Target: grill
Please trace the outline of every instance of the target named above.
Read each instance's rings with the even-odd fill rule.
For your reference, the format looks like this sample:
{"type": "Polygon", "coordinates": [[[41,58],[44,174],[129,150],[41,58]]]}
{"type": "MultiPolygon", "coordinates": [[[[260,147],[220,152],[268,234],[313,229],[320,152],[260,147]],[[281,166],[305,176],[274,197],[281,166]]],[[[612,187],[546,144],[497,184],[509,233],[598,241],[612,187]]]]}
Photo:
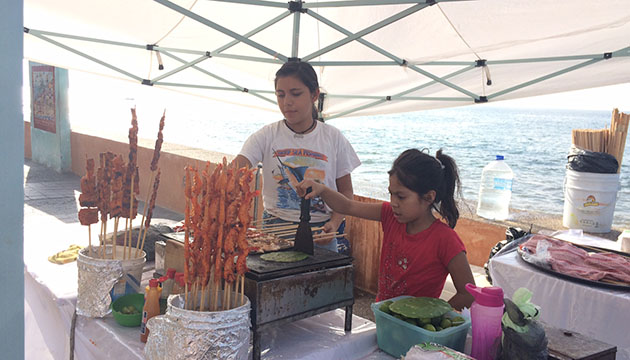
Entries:
{"type": "Polygon", "coordinates": [[[268,262],[261,259],[259,254],[248,256],[247,265],[250,271],[245,274],[245,294],[250,299],[252,307],[251,314],[253,337],[253,360],[259,360],[261,351],[260,344],[260,333],[266,328],[306,318],[341,307],[345,307],[345,316],[344,331],[350,331],[352,324],[352,307],[354,303],[353,286],[353,269],[351,257],[316,247],[314,255],[302,261],[294,263],[282,263],[268,262]]]}

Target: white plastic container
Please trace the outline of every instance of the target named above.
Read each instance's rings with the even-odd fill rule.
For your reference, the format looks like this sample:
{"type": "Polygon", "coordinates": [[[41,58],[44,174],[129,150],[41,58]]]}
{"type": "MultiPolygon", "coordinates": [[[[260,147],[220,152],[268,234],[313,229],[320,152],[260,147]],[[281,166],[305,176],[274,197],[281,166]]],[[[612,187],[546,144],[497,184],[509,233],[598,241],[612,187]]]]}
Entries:
{"type": "Polygon", "coordinates": [[[567,169],[564,190],[564,200],[563,225],[568,228],[575,229],[581,229],[587,232],[596,233],[608,233],[611,229],[617,197],[617,193],[620,187],[619,174],[607,174],[579,172],[567,169]]]}
{"type": "Polygon", "coordinates": [[[483,168],[479,193],[477,211],[477,215],[484,218],[496,220],[505,220],[509,215],[509,205],[512,193],[513,173],[511,169],[504,160],[503,155],[497,155],[495,160],[491,162],[483,168]]]}

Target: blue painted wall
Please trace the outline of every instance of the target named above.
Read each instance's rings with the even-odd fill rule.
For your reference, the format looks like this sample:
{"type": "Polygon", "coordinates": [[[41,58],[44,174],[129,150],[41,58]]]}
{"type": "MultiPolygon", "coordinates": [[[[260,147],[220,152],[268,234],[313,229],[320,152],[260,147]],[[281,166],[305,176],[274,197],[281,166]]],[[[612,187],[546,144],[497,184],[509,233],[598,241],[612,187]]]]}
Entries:
{"type": "Polygon", "coordinates": [[[0,359],[24,359],[24,278],[23,249],[23,206],[24,192],[23,185],[24,151],[24,126],[22,110],[22,69],[23,47],[23,0],[3,1],[2,10],[0,14],[0,83],[0,171],[0,242],[0,279],[3,289],[0,299],[0,359]]]}
{"type": "MultiPolygon", "coordinates": [[[[68,113],[68,70],[56,67],[54,71],[55,83],[56,132],[54,133],[36,128],[33,118],[33,96],[31,96],[31,141],[32,159],[36,162],[47,166],[59,172],[67,172],[71,171],[70,125],[68,113]]],[[[32,70],[33,66],[44,65],[32,62],[29,62],[29,84],[32,93],[32,70]]]]}

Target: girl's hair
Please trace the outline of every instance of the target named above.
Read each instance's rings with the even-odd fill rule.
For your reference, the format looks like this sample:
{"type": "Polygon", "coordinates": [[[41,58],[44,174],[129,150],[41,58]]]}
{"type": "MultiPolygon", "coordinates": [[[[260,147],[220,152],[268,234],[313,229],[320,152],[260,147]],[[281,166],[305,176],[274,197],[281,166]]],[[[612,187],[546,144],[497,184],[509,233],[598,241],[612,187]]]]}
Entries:
{"type": "Polygon", "coordinates": [[[424,152],[417,149],[408,149],[399,155],[393,164],[391,170],[387,173],[390,175],[396,175],[398,179],[403,185],[421,196],[432,190],[436,190],[436,198],[432,205],[435,210],[446,219],[450,227],[454,228],[457,222],[459,215],[455,198],[456,187],[458,196],[461,197],[460,180],[456,163],[452,157],[442,153],[442,149],[438,150],[435,157],[424,152]],[[435,205],[439,203],[439,208],[435,205]]]}
{"type": "MultiPolygon", "coordinates": [[[[319,89],[319,85],[317,75],[312,66],[306,62],[296,61],[290,61],[286,63],[276,72],[276,76],[274,82],[274,86],[277,86],[278,78],[292,76],[298,78],[309,90],[313,94],[319,89]]],[[[319,118],[317,108],[314,103],[313,110],[313,118],[315,119],[319,118]]]]}

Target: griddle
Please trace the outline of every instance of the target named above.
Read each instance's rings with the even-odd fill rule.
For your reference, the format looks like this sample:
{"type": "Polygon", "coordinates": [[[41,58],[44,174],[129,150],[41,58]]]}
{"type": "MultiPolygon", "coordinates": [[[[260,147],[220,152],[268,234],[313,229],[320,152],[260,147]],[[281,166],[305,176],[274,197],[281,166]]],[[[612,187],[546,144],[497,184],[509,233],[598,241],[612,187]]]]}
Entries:
{"type": "Polygon", "coordinates": [[[336,267],[351,264],[352,258],[349,256],[333,252],[332,251],[316,247],[313,255],[301,261],[290,263],[272,262],[263,260],[259,257],[263,254],[250,254],[247,259],[247,266],[250,270],[244,275],[248,278],[259,281],[296,274],[313,271],[324,268],[336,267]]]}

